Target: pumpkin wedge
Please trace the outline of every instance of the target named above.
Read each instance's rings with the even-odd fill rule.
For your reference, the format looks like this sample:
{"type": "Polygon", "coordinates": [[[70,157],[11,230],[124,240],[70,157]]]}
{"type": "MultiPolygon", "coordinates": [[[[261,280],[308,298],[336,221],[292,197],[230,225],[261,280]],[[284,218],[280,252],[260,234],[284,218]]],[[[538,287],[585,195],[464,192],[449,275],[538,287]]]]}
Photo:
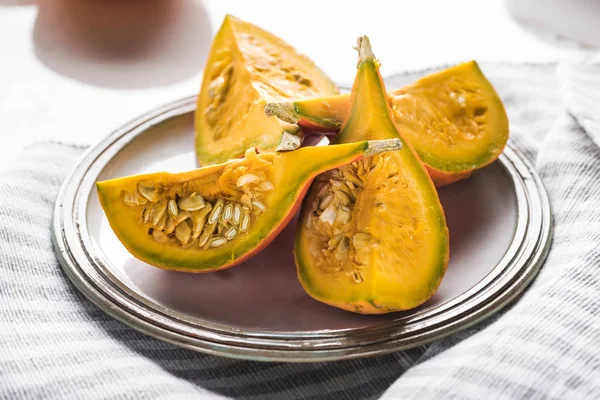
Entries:
{"type": "Polygon", "coordinates": [[[132,255],[143,261],[160,268],[191,272],[206,272],[230,267],[239,263],[261,250],[283,229],[295,213],[312,179],[319,173],[360,159],[364,156],[401,148],[400,140],[383,140],[333,146],[309,147],[289,152],[256,154],[254,149],[247,150],[245,158],[188,172],[173,174],[165,172],[125,177],[96,183],[102,207],[115,234],[132,255]]]}
{"type": "Polygon", "coordinates": [[[347,116],[334,142],[343,143],[374,139],[400,138],[404,146],[403,150],[376,155],[319,175],[314,181],[302,206],[295,246],[295,258],[299,280],[308,294],[319,301],[357,313],[376,314],[413,308],[427,301],[436,291],[445,273],[449,257],[449,237],[444,214],[434,185],[417,155],[403,138],[395,125],[383,82],[379,74],[379,64],[373,55],[367,36],[358,39],[359,58],[357,75],[352,89],[347,116]]]}
{"type": "Polygon", "coordinates": [[[292,99],[333,95],[339,93],[332,81],[308,58],[274,35],[254,25],[227,15],[213,42],[206,64],[195,116],[196,152],[200,165],[220,163],[243,155],[246,149],[254,146],[261,152],[273,151],[280,143],[283,132],[295,132],[298,128],[275,117],[266,117],[263,111],[265,103],[292,99]]]}
{"type": "MultiPolygon", "coordinates": [[[[388,93],[394,121],[405,139],[409,142],[424,163],[437,186],[442,186],[470,176],[472,172],[489,164],[497,159],[507,143],[509,132],[507,115],[500,99],[493,87],[483,74],[475,61],[470,61],[427,76],[418,80],[412,84],[388,93]]],[[[325,132],[339,130],[348,112],[350,105],[350,94],[298,100],[291,102],[280,102],[268,103],[265,107],[265,113],[314,131],[325,132]]]]}

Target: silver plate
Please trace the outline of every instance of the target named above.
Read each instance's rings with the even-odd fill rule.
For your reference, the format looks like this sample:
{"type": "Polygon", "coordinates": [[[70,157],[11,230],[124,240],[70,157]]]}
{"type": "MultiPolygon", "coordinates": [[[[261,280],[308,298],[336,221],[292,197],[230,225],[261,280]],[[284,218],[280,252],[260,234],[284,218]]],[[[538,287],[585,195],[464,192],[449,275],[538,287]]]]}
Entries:
{"type": "Polygon", "coordinates": [[[126,125],[86,152],[63,185],[55,207],[53,226],[53,243],[62,267],[75,286],[88,298],[107,313],[141,332],[183,347],[211,354],[254,360],[308,362],[345,359],[384,354],[428,343],[464,329],[495,313],[521,293],[536,275],[549,250],[552,223],[549,202],[541,181],[531,166],[509,145],[498,161],[467,180],[440,190],[451,234],[451,261],[446,276],[434,298],[416,310],[380,316],[364,316],[342,311],[314,301],[303,292],[296,278],[291,252],[295,221],[265,250],[249,261],[230,270],[210,274],[196,275],[159,270],[142,263],[128,254],[110,230],[99,205],[94,183],[101,179],[160,170],[183,170],[195,168],[192,123],[196,97],[189,97],[158,109],[126,125]]]}

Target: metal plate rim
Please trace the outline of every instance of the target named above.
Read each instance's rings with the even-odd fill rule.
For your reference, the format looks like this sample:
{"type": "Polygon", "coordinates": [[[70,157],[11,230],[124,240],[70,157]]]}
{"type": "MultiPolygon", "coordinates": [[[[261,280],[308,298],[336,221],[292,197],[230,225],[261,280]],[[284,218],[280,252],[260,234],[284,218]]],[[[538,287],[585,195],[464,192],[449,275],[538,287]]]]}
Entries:
{"type": "Polygon", "coordinates": [[[552,234],[552,217],[548,196],[538,175],[516,150],[508,145],[501,159],[504,167],[511,171],[515,187],[522,192],[519,206],[518,225],[524,228],[525,239],[523,243],[513,243],[507,253],[513,251],[512,258],[507,256],[494,268],[499,277],[510,276],[508,280],[481,282],[458,298],[441,305],[447,307],[438,312],[442,316],[458,304],[463,306],[469,302],[477,301],[483,290],[501,284],[501,288],[483,304],[469,313],[457,313],[453,318],[436,322],[436,312],[424,318],[435,318],[428,326],[414,329],[410,337],[400,332],[397,319],[377,329],[367,328],[340,330],[333,333],[326,331],[308,335],[274,335],[258,331],[248,335],[235,328],[225,332],[221,327],[208,324],[200,332],[183,328],[170,319],[175,313],[157,317],[155,309],[144,309],[143,301],[132,299],[138,308],[127,308],[115,301],[118,296],[129,296],[110,284],[97,286],[105,277],[92,275],[98,268],[99,259],[90,254],[81,238],[87,235],[85,223],[73,216],[81,211],[81,202],[75,204],[82,194],[80,189],[91,167],[102,168],[97,162],[108,149],[118,152],[148,127],[174,116],[193,110],[196,96],[190,96],[163,106],[125,125],[85,152],[61,187],[55,207],[52,224],[52,236],[53,246],[63,270],[78,289],[96,305],[112,316],[146,334],[186,348],[216,355],[264,361],[287,361],[304,362],[337,360],[384,354],[425,344],[465,329],[499,310],[519,295],[537,274],[549,250],[552,234]],[[537,224],[537,232],[533,232],[532,220],[537,224]],[[517,269],[511,276],[507,268],[517,269]],[[520,179],[520,186],[516,185],[515,177],[520,179]],[[538,200],[533,206],[532,197],[538,200]]]}

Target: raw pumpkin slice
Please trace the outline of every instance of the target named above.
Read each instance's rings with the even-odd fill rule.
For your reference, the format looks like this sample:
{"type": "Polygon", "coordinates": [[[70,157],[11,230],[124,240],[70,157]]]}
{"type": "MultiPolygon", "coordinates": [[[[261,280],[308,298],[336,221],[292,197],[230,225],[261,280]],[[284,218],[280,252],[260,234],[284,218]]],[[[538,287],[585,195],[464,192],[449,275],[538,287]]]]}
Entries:
{"type": "Polygon", "coordinates": [[[309,147],[289,152],[256,154],[253,148],[246,152],[245,158],[178,174],[159,173],[131,176],[97,183],[97,189],[102,207],[115,234],[132,255],[143,261],[160,268],[192,272],[205,272],[231,267],[259,251],[275,238],[295,213],[312,179],[319,173],[360,159],[364,156],[401,148],[400,140],[383,140],[333,146],[309,147]]]}
{"type": "MultiPolygon", "coordinates": [[[[469,176],[471,172],[487,165],[496,160],[504,149],[509,135],[507,115],[500,99],[493,87],[483,74],[475,61],[470,61],[427,76],[405,87],[388,93],[394,120],[403,137],[410,143],[426,166],[437,186],[441,186],[469,176]]],[[[265,110],[267,115],[274,115],[286,121],[317,131],[332,131],[340,128],[350,106],[350,94],[267,104],[265,110]]]]}
{"type": "Polygon", "coordinates": [[[243,155],[246,148],[255,147],[261,152],[273,151],[279,144],[283,132],[295,132],[297,127],[273,117],[265,116],[263,109],[266,102],[281,101],[292,99],[333,95],[338,93],[336,86],[313,62],[276,36],[254,25],[228,15],[213,41],[206,65],[201,89],[198,97],[195,115],[196,151],[198,160],[201,165],[220,163],[243,155]]]}
{"type": "Polygon", "coordinates": [[[308,294],[319,301],[357,313],[376,314],[413,308],[427,301],[436,291],[445,273],[449,257],[449,237],[444,214],[434,185],[416,154],[401,136],[392,120],[392,113],[379,72],[379,63],[374,57],[368,39],[363,37],[358,40],[359,59],[357,75],[352,90],[348,114],[339,134],[333,139],[338,143],[359,141],[367,138],[376,139],[400,138],[405,147],[400,151],[375,155],[320,175],[315,179],[302,206],[295,246],[295,258],[299,280],[308,294]]]}

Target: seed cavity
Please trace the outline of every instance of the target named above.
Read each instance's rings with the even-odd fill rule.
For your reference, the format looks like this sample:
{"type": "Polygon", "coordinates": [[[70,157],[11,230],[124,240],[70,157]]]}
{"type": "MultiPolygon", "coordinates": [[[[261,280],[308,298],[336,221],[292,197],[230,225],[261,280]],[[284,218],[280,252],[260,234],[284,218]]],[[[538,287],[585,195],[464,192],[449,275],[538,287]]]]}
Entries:
{"type": "Polygon", "coordinates": [[[212,194],[205,197],[196,192],[185,193],[187,183],[182,186],[184,193],[181,193],[174,188],[165,189],[163,185],[150,181],[144,181],[137,184],[136,190],[130,192],[123,190],[120,195],[123,203],[130,207],[139,208],[139,223],[146,226],[144,232],[152,236],[156,243],[178,245],[185,249],[196,248],[207,249],[221,246],[228,241],[235,240],[240,234],[248,232],[255,219],[259,215],[267,210],[266,193],[275,189],[273,183],[265,179],[263,171],[257,174],[247,173],[248,166],[237,167],[243,174],[234,182],[239,194],[228,192],[220,197],[212,194]]]}
{"type": "Polygon", "coordinates": [[[369,207],[369,212],[374,211],[383,212],[389,210],[390,205],[382,201],[385,197],[380,196],[381,190],[391,193],[396,189],[400,190],[403,183],[398,175],[400,171],[394,163],[393,159],[382,155],[376,155],[371,157],[366,157],[338,169],[329,171],[319,176],[315,182],[314,192],[310,193],[310,205],[305,217],[305,224],[314,235],[309,250],[314,257],[332,271],[342,271],[357,284],[363,283],[364,278],[360,270],[362,265],[368,265],[378,246],[377,239],[361,226],[359,221],[352,223],[362,192],[367,190],[375,195],[372,204],[365,203],[360,205],[369,207]],[[325,261],[329,257],[329,262],[325,261]]]}

